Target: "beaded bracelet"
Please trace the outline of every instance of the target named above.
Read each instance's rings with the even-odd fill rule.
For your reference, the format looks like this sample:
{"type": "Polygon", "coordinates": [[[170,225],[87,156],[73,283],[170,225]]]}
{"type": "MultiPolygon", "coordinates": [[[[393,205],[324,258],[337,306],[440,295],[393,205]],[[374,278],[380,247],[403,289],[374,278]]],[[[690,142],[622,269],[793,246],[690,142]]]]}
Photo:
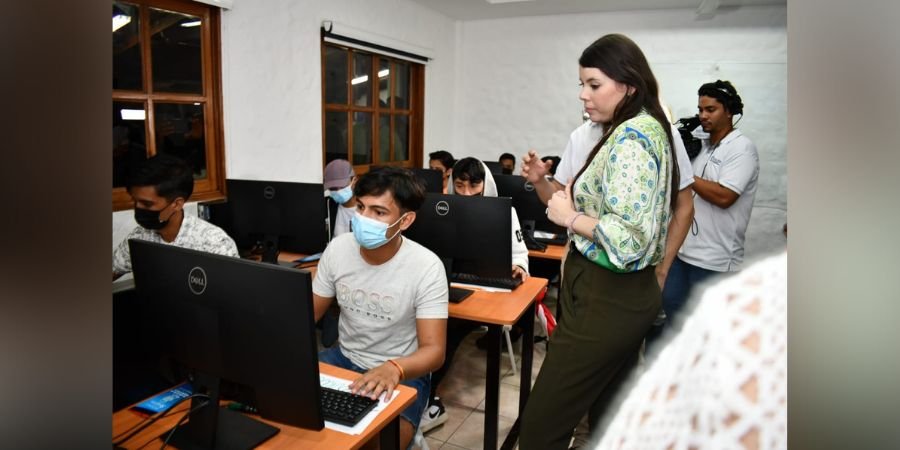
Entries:
{"type": "Polygon", "coordinates": [[[393,360],[388,360],[386,361],[390,363],[396,367],[400,373],[400,378],[401,382],[404,379],[405,375],[404,369],[397,362],[393,360]]]}
{"type": "Polygon", "coordinates": [[[577,212],[569,221],[567,225],[568,230],[573,233],[576,231],[572,228],[576,219],[580,216],[584,215],[584,212],[577,212]]]}

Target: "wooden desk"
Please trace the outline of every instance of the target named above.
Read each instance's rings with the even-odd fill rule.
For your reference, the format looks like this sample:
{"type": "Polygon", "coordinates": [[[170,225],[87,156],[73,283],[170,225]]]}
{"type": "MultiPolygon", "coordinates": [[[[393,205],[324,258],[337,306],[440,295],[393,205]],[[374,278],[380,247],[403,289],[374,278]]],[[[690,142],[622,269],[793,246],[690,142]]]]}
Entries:
{"type": "MultiPolygon", "coordinates": [[[[477,290],[470,296],[460,303],[449,303],[448,311],[450,317],[482,323],[488,325],[487,342],[486,392],[484,424],[484,450],[495,450],[497,446],[499,415],[499,400],[502,330],[504,325],[514,325],[524,313],[534,318],[534,300],[548,284],[547,278],[530,277],[512,292],[492,292],[477,290]]],[[[530,391],[533,360],[534,330],[534,320],[526,320],[522,336],[519,413],[523,413],[530,391]]],[[[518,420],[502,444],[503,449],[512,448],[516,443],[518,436],[518,420]]],[[[291,261],[304,256],[282,251],[279,255],[279,260],[291,261]]],[[[565,246],[551,246],[559,249],[552,249],[548,245],[547,252],[558,252],[560,258],[565,250],[565,246]]],[[[307,268],[315,276],[316,267],[307,268]]]]}
{"type": "MultiPolygon", "coordinates": [[[[524,313],[534,318],[534,300],[548,284],[547,278],[530,277],[513,291],[508,293],[477,290],[462,302],[449,304],[449,313],[450,317],[482,323],[488,325],[485,411],[484,422],[484,450],[493,450],[497,449],[501,350],[501,336],[503,325],[514,325],[524,313]]],[[[525,320],[522,338],[520,384],[519,415],[523,412],[530,393],[533,358],[534,332],[534,320],[525,320]]],[[[502,448],[513,448],[518,437],[518,427],[514,426],[504,441],[502,448]]]]}
{"type": "MultiPolygon", "coordinates": [[[[290,252],[280,251],[278,257],[279,262],[292,262],[308,255],[302,254],[290,252]]],[[[295,268],[306,270],[310,271],[311,276],[315,278],[318,262],[318,260],[310,262],[304,263],[296,263],[298,264],[295,268]]]]}
{"type": "Polygon", "coordinates": [[[562,245],[547,245],[547,246],[544,252],[537,250],[529,250],[529,257],[547,259],[561,261],[563,257],[568,250],[568,246],[562,245]]]}
{"type": "MultiPolygon", "coordinates": [[[[349,435],[326,428],[319,431],[308,430],[271,421],[255,416],[254,418],[279,428],[281,431],[258,447],[262,449],[284,449],[288,448],[329,450],[336,449],[357,449],[376,435],[380,433],[382,448],[399,448],[399,415],[408,406],[414,402],[417,394],[415,389],[404,385],[398,385],[399,394],[376,418],[361,435],[349,435]]],[[[158,421],[123,444],[123,448],[139,448],[170,429],[183,414],[173,414],[158,421]]],[[[144,419],[126,407],[112,415],[112,432],[115,437],[144,419]]],[[[326,374],[347,379],[354,379],[360,374],[323,363],[319,363],[320,372],[326,374]]],[[[188,403],[175,407],[175,410],[186,410],[188,403]]]]}

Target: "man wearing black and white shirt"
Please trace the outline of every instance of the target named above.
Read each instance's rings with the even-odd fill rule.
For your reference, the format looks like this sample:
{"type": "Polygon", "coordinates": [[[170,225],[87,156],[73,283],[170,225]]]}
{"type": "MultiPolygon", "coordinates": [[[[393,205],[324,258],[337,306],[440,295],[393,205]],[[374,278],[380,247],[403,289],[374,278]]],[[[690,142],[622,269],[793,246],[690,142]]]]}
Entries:
{"type": "Polygon", "coordinates": [[[183,160],[164,154],[160,154],[143,161],[129,180],[127,190],[133,199],[135,219],[138,224],[114,250],[112,268],[113,280],[132,270],[128,240],[137,239],[228,256],[240,257],[235,243],[222,229],[195,216],[184,214],[184,206],[193,191],[193,180],[192,169],[183,160]]]}

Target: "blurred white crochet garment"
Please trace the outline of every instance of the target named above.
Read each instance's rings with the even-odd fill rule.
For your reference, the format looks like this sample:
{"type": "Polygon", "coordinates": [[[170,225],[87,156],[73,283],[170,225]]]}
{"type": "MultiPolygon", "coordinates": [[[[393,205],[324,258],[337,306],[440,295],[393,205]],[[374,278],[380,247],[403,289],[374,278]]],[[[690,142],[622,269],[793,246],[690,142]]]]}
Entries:
{"type": "Polygon", "coordinates": [[[708,288],[693,313],[687,318],[681,331],[662,349],[657,359],[638,380],[607,427],[598,449],[672,449],[787,449],[786,405],[787,401],[787,257],[784,253],[759,262],[739,273],[708,288]]]}

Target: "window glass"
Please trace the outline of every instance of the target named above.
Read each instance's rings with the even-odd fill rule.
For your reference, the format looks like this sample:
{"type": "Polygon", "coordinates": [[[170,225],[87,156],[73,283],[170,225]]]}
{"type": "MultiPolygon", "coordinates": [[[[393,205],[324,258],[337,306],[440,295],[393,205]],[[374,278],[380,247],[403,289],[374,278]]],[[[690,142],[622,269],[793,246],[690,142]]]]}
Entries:
{"type": "Polygon", "coordinates": [[[201,17],[151,8],[150,13],[153,89],[157,91],[203,94],[202,76],[201,17]]]}
{"type": "Polygon", "coordinates": [[[138,6],[120,2],[113,2],[112,8],[113,72],[113,89],[128,90],[142,90],[142,68],[139,24],[140,16],[138,6]]]}
{"type": "Polygon", "coordinates": [[[207,174],[203,105],[199,103],[191,104],[169,103],[156,103],[154,107],[155,123],[155,136],[157,153],[166,153],[184,160],[192,166],[195,180],[206,178],[207,174]]]}
{"type": "Polygon", "coordinates": [[[365,166],[382,165],[395,165],[410,167],[422,164],[422,111],[418,110],[413,97],[423,90],[424,68],[421,64],[398,60],[383,54],[373,54],[361,49],[341,47],[323,40],[321,44],[323,53],[323,99],[322,110],[324,125],[323,150],[323,163],[326,164],[336,158],[347,158],[359,173],[371,168],[365,166]]]}
{"type": "Polygon", "coordinates": [[[343,49],[331,46],[325,46],[325,65],[324,69],[325,99],[325,103],[336,104],[348,104],[347,76],[348,70],[348,52],[343,49]]]}
{"type": "Polygon", "coordinates": [[[379,59],[379,69],[377,73],[379,81],[379,107],[390,108],[389,98],[390,96],[390,61],[383,59],[379,59]]]}
{"type": "Polygon", "coordinates": [[[410,85],[410,68],[408,64],[404,63],[394,63],[395,77],[395,85],[394,108],[399,109],[409,109],[410,85]]]}
{"type": "Polygon", "coordinates": [[[390,115],[384,114],[379,117],[379,137],[380,141],[379,152],[379,162],[386,162],[391,161],[390,140],[391,127],[390,126],[390,115]]]}
{"type": "Polygon", "coordinates": [[[394,140],[393,149],[393,160],[398,161],[404,161],[409,159],[409,145],[408,141],[409,129],[409,116],[400,114],[394,116],[394,131],[393,136],[394,140]]]}
{"type": "Polygon", "coordinates": [[[348,113],[344,112],[332,112],[330,111],[325,113],[325,134],[326,162],[336,159],[348,159],[348,141],[347,137],[348,123],[348,113]]]}
{"type": "Polygon", "coordinates": [[[133,102],[113,101],[113,116],[112,120],[113,126],[113,187],[126,187],[129,167],[133,167],[142,160],[146,158],[147,153],[146,142],[146,111],[143,103],[133,102]]]}
{"type": "Polygon", "coordinates": [[[361,164],[370,164],[372,161],[372,114],[367,112],[355,112],[353,115],[353,159],[352,164],[356,165],[361,164]]]}
{"type": "Polygon", "coordinates": [[[353,95],[353,99],[354,105],[361,106],[371,106],[371,98],[370,94],[372,90],[372,81],[370,77],[372,65],[372,56],[359,53],[353,53],[354,66],[353,77],[351,80],[353,95]]]}

